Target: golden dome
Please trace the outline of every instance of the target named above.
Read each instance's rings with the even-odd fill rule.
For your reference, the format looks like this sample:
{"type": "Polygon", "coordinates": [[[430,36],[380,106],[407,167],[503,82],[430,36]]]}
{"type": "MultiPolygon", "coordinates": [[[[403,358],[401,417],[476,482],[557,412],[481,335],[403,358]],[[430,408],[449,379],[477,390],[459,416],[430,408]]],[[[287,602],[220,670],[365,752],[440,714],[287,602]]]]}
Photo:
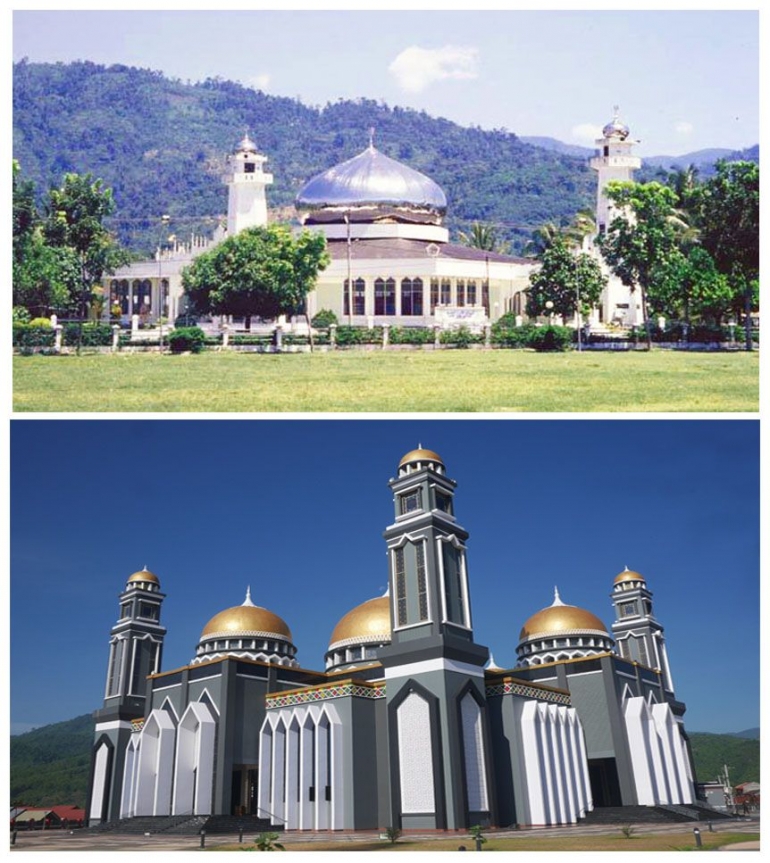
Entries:
{"type": "Polygon", "coordinates": [[[630,570],[626,567],[623,571],[616,576],[614,580],[614,584],[617,584],[628,581],[639,581],[646,582],[643,576],[637,572],[630,570]]]}
{"type": "Polygon", "coordinates": [[[530,617],[523,626],[520,633],[520,642],[538,636],[547,636],[579,631],[598,631],[608,635],[607,630],[603,622],[594,614],[584,609],[562,603],[556,590],[554,603],[550,606],[539,611],[530,617]]]}
{"type": "Polygon", "coordinates": [[[330,638],[329,650],[343,643],[367,643],[390,641],[391,635],[390,601],[389,595],[371,599],[354,608],[342,617],[335,627],[330,638]]]}
{"type": "Polygon", "coordinates": [[[145,582],[149,582],[160,585],[159,578],[153,573],[147,570],[146,565],[142,570],[134,573],[127,579],[127,583],[145,582]]]}
{"type": "Polygon", "coordinates": [[[202,631],[200,640],[216,637],[260,636],[267,637],[275,637],[292,642],[292,634],[286,622],[278,616],[268,610],[253,604],[248,590],[244,604],[226,609],[220,612],[210,619],[202,631]]]}
{"type": "Polygon", "coordinates": [[[407,453],[401,460],[399,464],[399,468],[409,463],[424,461],[432,461],[437,462],[443,465],[443,461],[439,455],[433,451],[419,447],[407,453]]]}

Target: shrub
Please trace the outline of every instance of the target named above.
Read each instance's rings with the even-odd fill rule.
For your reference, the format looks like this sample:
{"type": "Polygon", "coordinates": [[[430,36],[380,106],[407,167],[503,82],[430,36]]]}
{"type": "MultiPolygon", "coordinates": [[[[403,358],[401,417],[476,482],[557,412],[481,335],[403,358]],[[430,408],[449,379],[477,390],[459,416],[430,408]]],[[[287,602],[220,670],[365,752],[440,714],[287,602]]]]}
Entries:
{"type": "Polygon", "coordinates": [[[342,347],[361,344],[376,344],[382,342],[382,327],[377,327],[370,329],[361,327],[339,326],[336,331],[336,344],[342,347]]]}
{"type": "Polygon", "coordinates": [[[460,326],[459,328],[450,330],[443,331],[440,336],[440,340],[442,344],[451,345],[460,349],[467,348],[470,344],[483,342],[483,335],[474,335],[466,326],[460,326]]]}
{"type": "Polygon", "coordinates": [[[29,321],[29,325],[31,326],[50,329],[52,328],[50,319],[45,317],[38,317],[29,321]]]}
{"type": "Polygon", "coordinates": [[[398,827],[390,826],[384,831],[387,838],[391,843],[391,844],[395,844],[401,835],[401,831],[398,827]]]}
{"type": "Polygon", "coordinates": [[[47,326],[36,325],[32,323],[26,324],[13,323],[13,346],[21,348],[53,347],[55,343],[55,333],[49,322],[47,326]]]}
{"type": "Polygon", "coordinates": [[[312,319],[311,324],[313,327],[320,328],[326,328],[333,324],[337,324],[338,320],[336,315],[333,311],[326,309],[320,309],[312,319]]]}
{"type": "Polygon", "coordinates": [[[172,353],[181,353],[185,352],[200,353],[203,347],[205,340],[205,334],[199,327],[187,327],[185,328],[177,328],[170,333],[168,339],[169,346],[172,353]]]}
{"type": "Polygon", "coordinates": [[[112,343],[112,330],[110,325],[89,323],[82,325],[82,336],[80,332],[80,325],[76,323],[66,323],[63,328],[63,344],[70,346],[80,344],[87,347],[104,346],[110,346],[112,343]]]}
{"type": "Polygon", "coordinates": [[[278,841],[279,837],[279,834],[274,832],[263,832],[256,837],[255,842],[256,848],[260,851],[281,851],[285,850],[284,845],[278,841]]]}
{"type": "Polygon", "coordinates": [[[571,346],[573,335],[573,330],[568,327],[548,325],[543,327],[535,328],[528,339],[528,346],[539,352],[567,351],[571,346]]]}
{"type": "Polygon", "coordinates": [[[12,320],[14,324],[28,324],[30,321],[30,313],[24,306],[14,306],[12,312],[12,320]]]}
{"type": "Polygon", "coordinates": [[[391,327],[389,337],[390,344],[411,344],[415,345],[428,344],[432,343],[434,339],[434,334],[431,329],[423,327],[391,327]]]}
{"type": "Polygon", "coordinates": [[[534,331],[538,328],[533,324],[525,324],[518,327],[507,324],[510,313],[492,325],[491,334],[492,343],[501,347],[520,348],[527,347],[534,331]]]}

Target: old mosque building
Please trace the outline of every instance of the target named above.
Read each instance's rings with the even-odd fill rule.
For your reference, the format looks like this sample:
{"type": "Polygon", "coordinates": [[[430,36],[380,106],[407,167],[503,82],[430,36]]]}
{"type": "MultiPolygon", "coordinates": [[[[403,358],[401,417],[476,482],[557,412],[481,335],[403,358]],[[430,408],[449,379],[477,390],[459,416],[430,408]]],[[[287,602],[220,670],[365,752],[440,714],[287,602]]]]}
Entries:
{"type": "MultiPolygon", "coordinates": [[[[303,227],[324,233],[331,259],[308,298],[309,317],[324,308],[333,311],[339,320],[358,326],[450,326],[464,324],[478,328],[508,312],[524,317],[529,276],[540,265],[535,261],[452,243],[443,222],[448,205],[445,193],[431,178],[381,153],[371,143],[362,153],[311,178],[296,196],[296,210],[303,227]]],[[[112,305],[117,305],[126,324],[137,315],[150,322],[162,316],[173,321],[185,307],[181,272],[196,256],[243,229],[268,224],[267,189],[274,179],[265,169],[266,158],[246,135],[229,158],[229,169],[224,179],[228,189],[227,221],[209,238],[195,236],[187,243],[172,242],[152,259],[123,267],[104,283],[112,305]]],[[[597,175],[596,224],[600,233],[610,222],[614,212],[603,191],[610,180],[631,180],[642,161],[632,153],[635,142],[616,114],[604,128],[591,164],[597,175]]],[[[591,237],[586,239],[583,250],[597,258],[609,280],[591,317],[592,326],[604,323],[634,324],[642,321],[639,296],[608,271],[591,237]]]]}
{"type": "Polygon", "coordinates": [[[663,633],[645,575],[627,569],[608,579],[614,620],[608,628],[594,612],[568,604],[555,592],[552,603],[522,621],[513,667],[500,668],[473,635],[470,570],[456,482],[439,454],[420,447],[402,456],[388,485],[394,501],[393,519],[383,532],[388,558],[388,590],[329,621],[330,636],[322,670],[309,670],[299,658],[289,623],[257,603],[248,590],[242,604],[211,613],[185,667],[162,668],[164,594],[159,577],[145,568],[129,576],[120,595],[118,619],[112,628],[103,706],[97,711],[88,812],[91,824],[141,816],[256,815],[285,830],[466,829],[473,825],[564,825],[578,822],[596,807],[694,803],[694,775],[683,720],[685,706],[676,696],[663,633]]]}

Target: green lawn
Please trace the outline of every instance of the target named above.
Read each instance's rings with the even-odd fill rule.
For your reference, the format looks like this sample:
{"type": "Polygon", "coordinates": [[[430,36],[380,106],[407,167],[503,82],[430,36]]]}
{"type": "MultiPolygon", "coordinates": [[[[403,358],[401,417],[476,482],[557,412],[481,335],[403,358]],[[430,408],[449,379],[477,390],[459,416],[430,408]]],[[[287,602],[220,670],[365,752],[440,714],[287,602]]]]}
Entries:
{"type": "Polygon", "coordinates": [[[542,354],[526,351],[455,351],[431,352],[345,352],[283,355],[228,353],[171,356],[152,353],[67,356],[16,356],[13,365],[15,411],[78,412],[364,412],[757,412],[759,352],[704,353],[657,351],[542,354]]]}

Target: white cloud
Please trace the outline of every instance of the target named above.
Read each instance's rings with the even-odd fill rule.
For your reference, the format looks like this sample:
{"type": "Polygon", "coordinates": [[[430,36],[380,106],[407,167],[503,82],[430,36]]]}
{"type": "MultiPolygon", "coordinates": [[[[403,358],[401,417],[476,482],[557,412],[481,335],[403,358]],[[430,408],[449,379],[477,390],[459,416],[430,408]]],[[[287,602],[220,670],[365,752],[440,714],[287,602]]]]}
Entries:
{"type": "Polygon", "coordinates": [[[247,85],[255,89],[264,91],[267,90],[271,81],[271,77],[268,73],[263,73],[250,78],[247,85]]]}
{"type": "Polygon", "coordinates": [[[401,89],[410,92],[420,92],[435,82],[451,79],[458,80],[478,78],[477,64],[478,50],[474,47],[457,47],[448,45],[437,49],[428,49],[412,46],[401,52],[390,64],[389,70],[395,77],[401,89]]]}
{"type": "Polygon", "coordinates": [[[694,130],[693,124],[687,121],[680,121],[675,124],[675,131],[681,135],[688,136],[692,134],[694,130]]]}
{"type": "Polygon", "coordinates": [[[576,140],[585,142],[594,143],[597,139],[602,137],[602,127],[594,124],[586,123],[574,126],[571,131],[572,137],[576,140]]]}

